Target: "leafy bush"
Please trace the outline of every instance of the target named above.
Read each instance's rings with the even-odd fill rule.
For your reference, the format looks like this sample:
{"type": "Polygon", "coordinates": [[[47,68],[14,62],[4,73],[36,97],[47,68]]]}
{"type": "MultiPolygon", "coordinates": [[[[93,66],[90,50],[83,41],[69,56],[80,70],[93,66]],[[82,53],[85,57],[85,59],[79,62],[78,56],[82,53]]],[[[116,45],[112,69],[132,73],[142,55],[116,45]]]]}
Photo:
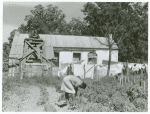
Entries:
{"type": "MultiPolygon", "coordinates": [[[[120,81],[115,80],[111,77],[103,77],[99,82],[95,80],[91,80],[91,83],[89,79],[87,80],[85,80],[88,86],[87,87],[85,90],[81,89],[80,88],[77,96],[78,98],[77,102],[79,105],[79,107],[83,107],[85,108],[79,111],[93,112],[92,111],[98,112],[100,111],[104,112],[105,111],[109,112],[110,110],[111,112],[115,111],[122,112],[126,111],[133,112],[142,110],[136,107],[138,107],[139,106],[135,106],[138,101],[140,102],[140,101],[135,99],[142,98],[146,100],[147,100],[148,96],[147,91],[145,91],[139,86],[135,84],[132,87],[130,84],[125,86],[121,86],[119,82],[120,81]],[[86,98],[87,102],[88,103],[82,103],[82,98],[86,98]],[[98,106],[101,105],[100,107],[98,106]],[[133,102],[134,100],[134,104],[133,102]]],[[[142,105],[143,110],[147,109],[146,108],[146,105],[142,105]]],[[[144,101],[141,101],[141,105],[142,104],[144,104],[144,101]]]]}
{"type": "Polygon", "coordinates": [[[20,77],[17,75],[13,76],[15,77],[9,77],[3,78],[2,83],[2,91],[5,92],[9,91],[13,91],[14,87],[19,86],[20,82],[20,77]]]}
{"type": "Polygon", "coordinates": [[[133,85],[133,86],[128,88],[126,92],[128,96],[130,101],[132,102],[136,99],[142,97],[142,98],[147,100],[148,98],[148,96],[147,92],[146,92],[142,89],[143,88],[138,85],[133,85]]]}
{"type": "Polygon", "coordinates": [[[125,104],[126,100],[123,96],[122,96],[120,92],[117,92],[113,94],[110,101],[110,107],[111,107],[116,111],[122,111],[120,112],[125,111],[124,108],[125,110],[125,106],[126,102],[125,104]]]}
{"type": "Polygon", "coordinates": [[[136,108],[144,109],[147,108],[147,104],[148,104],[146,100],[143,98],[138,98],[134,100],[133,103],[134,104],[136,108]]]}

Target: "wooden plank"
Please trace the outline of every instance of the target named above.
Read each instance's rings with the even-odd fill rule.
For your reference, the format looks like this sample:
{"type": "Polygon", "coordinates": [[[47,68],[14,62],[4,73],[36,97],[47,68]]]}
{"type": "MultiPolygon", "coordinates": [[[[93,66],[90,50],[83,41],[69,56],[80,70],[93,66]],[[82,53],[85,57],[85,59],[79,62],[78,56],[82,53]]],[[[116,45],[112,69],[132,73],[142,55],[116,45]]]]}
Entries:
{"type": "MultiPolygon", "coordinates": [[[[53,64],[41,54],[40,54],[48,63],[53,64]]],[[[36,52],[37,50],[27,41],[26,41],[28,45],[32,47],[36,52]]]]}
{"type": "Polygon", "coordinates": [[[40,47],[39,48],[45,44],[45,41],[42,41],[44,42],[39,45],[36,47],[40,47]]]}
{"type": "Polygon", "coordinates": [[[32,55],[31,53],[27,58],[26,60],[27,62],[32,55]]]}
{"type": "Polygon", "coordinates": [[[36,42],[26,41],[25,42],[33,48],[34,48],[31,44],[31,43],[34,44],[41,44],[36,47],[40,47],[44,45],[46,43],[44,41],[40,42],[36,42]]]}
{"type": "Polygon", "coordinates": [[[143,81],[143,86],[145,91],[145,81],[143,81]]]}
{"type": "Polygon", "coordinates": [[[25,58],[27,57],[35,51],[33,50],[31,51],[22,58],[19,60],[21,61],[25,58]]]}
{"type": "Polygon", "coordinates": [[[122,85],[123,87],[123,68],[121,74],[121,79],[122,85]]]}
{"type": "Polygon", "coordinates": [[[33,42],[29,41],[30,44],[41,44],[43,42],[33,42]]]}
{"type": "MultiPolygon", "coordinates": [[[[8,72],[7,72],[3,72],[3,74],[12,74],[8,72]]],[[[19,74],[19,72],[14,72],[14,74],[19,74]]]]}
{"type": "Polygon", "coordinates": [[[38,38],[40,39],[30,38],[25,38],[25,40],[29,40],[38,41],[43,41],[43,39],[38,38]]]}
{"type": "MultiPolygon", "coordinates": [[[[94,64],[85,74],[86,76],[86,73],[90,71],[94,66],[94,64]]],[[[83,73],[82,77],[84,75],[83,73]]]]}
{"type": "MultiPolygon", "coordinates": [[[[24,42],[24,46],[23,53],[23,57],[27,54],[28,50],[28,44],[27,46],[26,42],[24,42]]],[[[26,58],[25,57],[25,59],[26,59],[26,58]]]]}
{"type": "Polygon", "coordinates": [[[33,42],[29,41],[29,43],[35,45],[39,48],[45,44],[45,42],[33,42]]]}
{"type": "MultiPolygon", "coordinates": [[[[84,78],[82,79],[85,79],[85,64],[84,67],[84,78]]],[[[98,77],[98,79],[99,79],[99,78],[98,77]]]]}
{"type": "Polygon", "coordinates": [[[20,78],[20,82],[22,79],[22,72],[21,65],[21,61],[19,61],[19,70],[20,78]]]}
{"type": "Polygon", "coordinates": [[[28,46],[25,41],[24,46],[24,53],[28,51],[28,46]]]}
{"type": "MultiPolygon", "coordinates": [[[[13,68],[11,68],[11,76],[15,76],[13,74],[13,68]]],[[[12,65],[14,63],[12,58],[12,65]]]]}
{"type": "Polygon", "coordinates": [[[126,84],[126,75],[125,77],[125,86],[126,84]]]}
{"type": "Polygon", "coordinates": [[[48,63],[26,63],[21,65],[30,65],[35,66],[48,65],[52,65],[48,63]]]}
{"type": "Polygon", "coordinates": [[[13,63],[10,65],[8,66],[13,66],[13,65],[17,67],[17,64],[13,62],[3,62],[3,65],[5,63],[10,64],[8,63],[13,63]]]}
{"type": "MultiPolygon", "coordinates": [[[[25,71],[22,71],[21,73],[32,73],[32,74],[35,73],[41,73],[41,71],[33,71],[29,72],[25,71]]],[[[11,74],[8,72],[3,72],[3,74],[11,74]]],[[[13,73],[16,74],[21,74],[19,73],[21,72],[15,72],[13,73]]]]}
{"type": "Polygon", "coordinates": [[[39,51],[35,48],[27,41],[24,41],[33,49],[34,49],[35,52],[36,50],[36,54],[41,61],[41,59],[39,52],[38,54],[39,51]]]}

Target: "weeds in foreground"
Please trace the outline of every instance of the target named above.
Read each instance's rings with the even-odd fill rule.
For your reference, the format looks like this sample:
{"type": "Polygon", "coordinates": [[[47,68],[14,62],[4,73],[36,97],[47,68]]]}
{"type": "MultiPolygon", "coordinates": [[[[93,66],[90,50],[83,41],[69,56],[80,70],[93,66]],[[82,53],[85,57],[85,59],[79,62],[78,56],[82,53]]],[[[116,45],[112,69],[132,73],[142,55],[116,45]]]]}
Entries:
{"type": "MultiPolygon", "coordinates": [[[[92,83],[88,84],[88,86],[85,90],[81,89],[80,88],[77,97],[77,104],[78,106],[76,110],[80,111],[89,112],[115,112],[136,112],[147,111],[148,99],[148,94],[147,90],[145,91],[137,84],[132,85],[132,86],[128,84],[125,86],[121,86],[119,82],[119,81],[113,79],[115,78],[108,77],[104,77],[99,81],[100,82],[91,80],[92,83]],[[83,107],[85,108],[82,108],[83,107]]],[[[87,80],[85,80],[86,83],[90,82],[88,78],[87,80]]]]}
{"type": "MultiPolygon", "coordinates": [[[[127,112],[125,111],[132,112],[137,112],[148,111],[148,89],[144,90],[137,84],[131,85],[127,83],[125,86],[121,86],[119,82],[119,80],[117,80],[111,77],[103,77],[99,81],[88,79],[83,80],[86,82],[88,86],[85,90],[81,89],[79,89],[78,94],[76,100],[77,107],[75,110],[79,111],[88,112],[117,112],[127,112]]],[[[34,85],[38,85],[40,86],[41,90],[41,100],[38,105],[43,105],[45,109],[45,111],[55,111],[54,107],[50,104],[49,103],[48,98],[49,94],[47,93],[46,89],[39,85],[49,86],[51,86],[55,87],[60,93],[60,88],[62,79],[59,79],[58,77],[48,76],[49,75],[44,76],[46,75],[38,77],[39,76],[28,77],[24,77],[21,83],[20,82],[19,77],[13,77],[5,78],[2,83],[3,87],[3,92],[13,91],[16,86],[20,86],[22,84],[34,85]]],[[[7,100],[7,96],[6,99],[4,100],[7,100]]],[[[147,81],[146,84],[148,83],[147,81]]]]}
{"type": "Polygon", "coordinates": [[[41,86],[40,87],[40,98],[38,102],[37,103],[38,106],[41,105],[45,106],[44,107],[44,111],[49,112],[56,112],[56,111],[55,107],[51,104],[50,103],[49,98],[49,94],[46,89],[45,87],[41,86]]]}

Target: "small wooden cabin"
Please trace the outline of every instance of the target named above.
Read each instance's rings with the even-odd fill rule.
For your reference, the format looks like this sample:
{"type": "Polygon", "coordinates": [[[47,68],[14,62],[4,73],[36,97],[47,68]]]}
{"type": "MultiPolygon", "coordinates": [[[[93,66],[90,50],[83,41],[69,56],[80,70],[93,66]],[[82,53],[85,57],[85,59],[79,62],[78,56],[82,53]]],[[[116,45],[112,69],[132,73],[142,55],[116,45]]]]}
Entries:
{"type": "MultiPolygon", "coordinates": [[[[20,59],[21,61],[21,65],[26,64],[26,65],[30,65],[34,70],[34,66],[38,66],[43,65],[46,67],[49,67],[51,61],[55,59],[55,61],[53,61],[53,64],[58,67],[60,67],[61,63],[66,63],[77,62],[83,60],[84,60],[85,64],[102,64],[103,59],[104,60],[108,60],[109,55],[109,51],[107,45],[102,45],[107,43],[106,38],[104,37],[95,37],[81,36],[61,35],[59,35],[39,34],[40,39],[37,39],[39,40],[29,38],[29,34],[20,34],[16,31],[12,45],[12,46],[9,57],[9,62],[18,63],[20,59]],[[101,44],[99,41],[101,41],[103,44],[101,44]],[[33,54],[30,53],[34,52],[33,53],[33,54]]],[[[114,44],[112,50],[112,56],[111,60],[117,62],[118,60],[118,48],[116,44],[114,44]]]]}

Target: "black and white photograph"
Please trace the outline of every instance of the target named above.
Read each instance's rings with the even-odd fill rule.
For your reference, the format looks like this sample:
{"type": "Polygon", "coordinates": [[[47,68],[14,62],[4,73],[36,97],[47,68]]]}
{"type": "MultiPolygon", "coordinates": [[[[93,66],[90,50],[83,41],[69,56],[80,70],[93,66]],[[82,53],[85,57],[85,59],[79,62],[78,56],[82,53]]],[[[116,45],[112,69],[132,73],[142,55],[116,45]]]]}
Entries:
{"type": "Polygon", "coordinates": [[[0,17],[2,22],[2,37],[0,42],[2,42],[2,61],[1,65],[2,71],[1,75],[2,83],[1,94],[2,92],[2,112],[148,112],[148,16],[149,2],[147,1],[110,1],[72,1],[45,1],[39,0],[13,1],[8,1],[2,0],[2,13],[0,17]]]}

